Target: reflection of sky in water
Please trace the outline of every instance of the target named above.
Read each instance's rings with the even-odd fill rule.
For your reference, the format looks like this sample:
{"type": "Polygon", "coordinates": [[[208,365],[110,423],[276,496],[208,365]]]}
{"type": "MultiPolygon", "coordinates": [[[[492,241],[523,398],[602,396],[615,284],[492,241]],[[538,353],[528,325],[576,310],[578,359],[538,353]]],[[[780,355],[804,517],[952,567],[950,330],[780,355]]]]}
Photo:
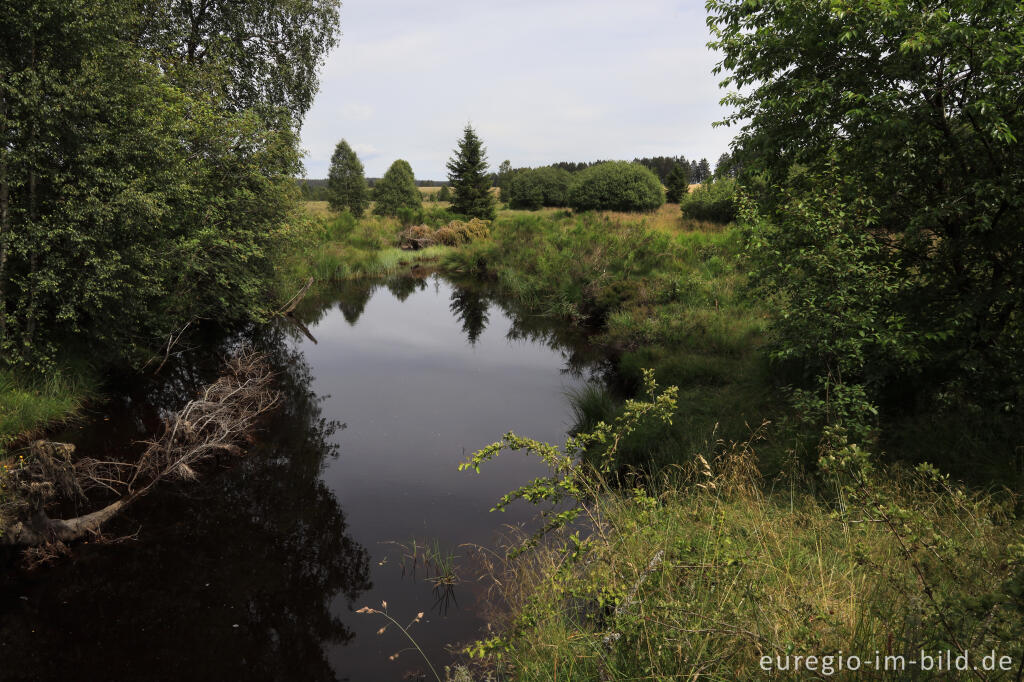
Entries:
{"type": "MultiPolygon", "coordinates": [[[[503,493],[547,471],[538,460],[509,452],[481,468],[481,474],[457,471],[457,466],[472,452],[499,439],[506,430],[560,444],[573,420],[564,392],[583,381],[562,372],[566,361],[559,352],[541,344],[505,338],[513,322],[496,304],[487,309],[487,324],[473,345],[451,308],[453,288],[443,280],[434,280],[402,302],[385,288],[377,288],[353,326],[334,308],[311,329],[319,344],[303,341],[301,348],[313,371],[313,391],[324,397],[323,414],[348,425],[334,436],[341,447],[337,459],[330,461],[323,475],[345,510],[351,537],[370,550],[373,587],[359,604],[379,605],[382,599],[403,618],[430,608],[434,599],[429,586],[404,580],[396,563],[400,552],[381,541],[438,540],[443,547],[456,548],[462,543],[491,544],[501,525],[529,520],[537,509],[521,503],[504,514],[487,512],[503,493]]],[[[398,638],[374,638],[373,630],[383,624],[371,619],[366,624],[348,616],[344,620],[357,631],[357,640],[332,652],[331,659],[339,671],[357,678],[380,668],[380,659],[367,658],[363,646],[372,645],[384,660],[402,645],[398,638]]],[[[471,613],[475,590],[465,585],[455,591],[461,608],[449,610],[444,627],[437,627],[438,613],[416,635],[442,661],[442,646],[453,639],[471,638],[480,623],[471,613]]],[[[412,666],[413,658],[408,652],[399,659],[412,666]]]]}
{"type": "MultiPolygon", "coordinates": [[[[400,549],[386,541],[438,542],[442,548],[467,556],[463,543],[491,544],[504,525],[533,519],[536,508],[520,503],[504,514],[487,512],[500,495],[547,471],[537,460],[507,452],[475,473],[456,471],[461,460],[509,431],[560,444],[572,418],[563,392],[583,381],[565,370],[571,354],[540,341],[515,340],[555,331],[534,318],[514,320],[476,293],[436,279],[424,282],[408,279],[381,286],[355,281],[309,306],[329,305],[310,327],[319,344],[301,338],[294,353],[284,325],[249,330],[276,367],[283,401],[244,460],[225,459],[204,469],[198,481],[159,487],[108,525],[112,536],[138,533],[138,540],[114,545],[80,544],[69,559],[38,572],[0,574],[0,682],[10,679],[253,680],[393,680],[424,667],[415,653],[406,651],[394,663],[387,658],[408,645],[393,627],[380,637],[381,618],[354,614],[353,609],[387,600],[392,613],[405,623],[423,610],[428,620],[412,632],[437,666],[452,660],[444,646],[475,639],[483,622],[476,613],[487,582],[461,582],[447,613],[437,609],[431,584],[402,577],[400,549]],[[332,433],[323,419],[346,423],[348,428],[332,433]]],[[[198,346],[157,377],[139,376],[90,409],[89,417],[55,437],[71,439],[83,453],[130,453],[159,426],[159,414],[177,408],[215,377],[224,346],[198,346]]],[[[572,360],[587,368],[590,358],[580,352],[572,360]]]]}

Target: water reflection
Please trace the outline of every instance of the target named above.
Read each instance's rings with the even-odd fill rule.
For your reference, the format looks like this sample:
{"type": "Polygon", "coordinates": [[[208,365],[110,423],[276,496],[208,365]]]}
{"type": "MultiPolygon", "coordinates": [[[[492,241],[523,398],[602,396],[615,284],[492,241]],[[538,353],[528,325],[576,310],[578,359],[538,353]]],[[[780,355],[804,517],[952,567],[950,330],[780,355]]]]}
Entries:
{"type": "MultiPolygon", "coordinates": [[[[260,341],[277,369],[283,404],[248,457],[228,471],[210,472],[198,483],[157,491],[109,529],[113,534],[140,531],[140,540],[116,545],[78,547],[72,561],[26,575],[11,571],[0,581],[0,679],[160,679],[335,680],[323,646],[348,642],[353,635],[336,610],[338,600],[349,603],[370,587],[367,550],[350,537],[345,516],[334,493],[319,476],[325,462],[335,454],[337,423],[323,417],[320,399],[310,391],[310,368],[278,330],[270,330],[260,341]]],[[[204,373],[195,369],[176,378],[171,393],[181,390],[204,373]]]]}
{"type": "Polygon", "coordinates": [[[486,296],[477,289],[455,286],[450,297],[451,302],[449,308],[462,325],[462,329],[471,345],[475,345],[489,322],[488,311],[490,303],[486,296]]]}
{"type": "Polygon", "coordinates": [[[318,340],[314,345],[295,325],[265,326],[206,339],[194,353],[183,353],[153,380],[127,387],[85,428],[66,435],[84,452],[126,452],[157,427],[162,413],[179,407],[215,377],[222,357],[241,342],[253,343],[270,354],[285,400],[244,460],[227,462],[195,484],[166,488],[143,500],[108,530],[115,534],[139,533],[137,541],[111,546],[79,545],[71,560],[29,575],[13,571],[0,578],[0,679],[282,679],[398,679],[423,672],[422,663],[410,655],[388,658],[409,645],[393,627],[378,637],[381,620],[352,613],[357,607],[389,601],[391,614],[405,623],[422,610],[428,614],[414,635],[436,666],[452,661],[451,644],[476,639],[485,624],[480,612],[484,584],[469,580],[446,582],[403,575],[399,544],[430,542],[438,556],[467,558],[466,542],[491,547],[505,524],[530,524],[536,510],[524,504],[499,515],[486,512],[504,492],[546,471],[536,459],[501,457],[478,476],[456,472],[457,463],[510,430],[559,443],[573,423],[564,392],[609,371],[610,363],[576,331],[517,309],[479,283],[451,281],[422,273],[387,281],[355,281],[303,301],[296,313],[318,340]]]}

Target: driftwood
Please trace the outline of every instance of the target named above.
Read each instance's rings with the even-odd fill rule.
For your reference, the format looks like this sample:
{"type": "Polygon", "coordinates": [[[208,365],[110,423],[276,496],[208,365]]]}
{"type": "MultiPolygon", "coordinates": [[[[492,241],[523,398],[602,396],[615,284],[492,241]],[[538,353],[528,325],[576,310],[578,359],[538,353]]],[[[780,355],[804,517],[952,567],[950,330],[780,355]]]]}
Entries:
{"type": "Polygon", "coordinates": [[[272,373],[266,359],[258,353],[246,350],[230,358],[222,376],[182,409],[165,420],[159,438],[145,442],[146,448],[136,463],[125,463],[73,457],[74,446],[37,440],[31,446],[27,465],[16,473],[14,486],[18,503],[12,511],[21,519],[10,525],[0,537],[0,545],[37,546],[69,542],[99,533],[101,526],[165,479],[195,479],[197,464],[222,453],[243,454],[239,444],[254,427],[258,418],[275,406],[279,396],[270,388],[272,373]],[[47,505],[59,496],[88,500],[87,492],[95,487],[118,493],[119,498],[102,508],[82,516],[68,519],[52,519],[46,512],[47,505]]]}
{"type": "Polygon", "coordinates": [[[278,314],[290,316],[308,292],[314,282],[314,278],[310,276],[304,285],[278,312],[278,314]]]}

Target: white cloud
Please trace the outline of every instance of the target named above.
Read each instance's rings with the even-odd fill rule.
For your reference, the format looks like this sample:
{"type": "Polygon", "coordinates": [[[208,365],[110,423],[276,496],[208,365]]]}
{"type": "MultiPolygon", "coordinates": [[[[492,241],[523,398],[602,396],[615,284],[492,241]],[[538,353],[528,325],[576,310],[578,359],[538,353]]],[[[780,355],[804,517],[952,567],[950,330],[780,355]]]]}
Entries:
{"type": "Polygon", "coordinates": [[[711,71],[718,58],[704,46],[708,39],[702,1],[656,0],[498,0],[483,3],[472,0],[423,3],[418,0],[346,0],[342,8],[342,40],[321,75],[321,90],[302,130],[308,175],[324,177],[334,144],[344,136],[362,157],[369,176],[380,176],[396,157],[409,160],[418,178],[445,178],[444,165],[466,122],[471,121],[487,146],[492,167],[507,157],[515,165],[537,165],[562,160],[585,160],[667,154],[714,160],[727,148],[732,132],[710,125],[726,113],[717,106],[722,94],[711,71]]]}

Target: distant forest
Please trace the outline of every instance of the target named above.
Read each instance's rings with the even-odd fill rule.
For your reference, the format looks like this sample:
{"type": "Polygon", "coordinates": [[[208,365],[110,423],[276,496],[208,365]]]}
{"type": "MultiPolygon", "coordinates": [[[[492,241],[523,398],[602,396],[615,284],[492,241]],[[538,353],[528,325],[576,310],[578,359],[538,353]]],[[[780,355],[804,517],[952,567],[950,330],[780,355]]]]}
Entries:
{"type": "MultiPolygon", "coordinates": [[[[674,167],[679,166],[689,169],[689,182],[694,183],[702,183],[711,178],[713,174],[722,174],[731,164],[731,157],[726,153],[719,157],[713,172],[708,159],[689,160],[684,156],[663,156],[634,158],[633,162],[647,167],[657,175],[663,184],[667,184],[668,177],[674,167]]],[[[303,200],[327,200],[326,189],[327,179],[299,179],[303,200]]],[[[578,162],[563,161],[550,164],[550,166],[563,169],[574,173],[605,161],[603,159],[594,161],[578,162]]],[[[415,180],[417,187],[438,187],[448,185],[448,180],[415,180]]],[[[368,186],[374,187],[379,178],[367,178],[368,186]]],[[[492,183],[497,185],[497,174],[492,172],[492,183]]]]}

